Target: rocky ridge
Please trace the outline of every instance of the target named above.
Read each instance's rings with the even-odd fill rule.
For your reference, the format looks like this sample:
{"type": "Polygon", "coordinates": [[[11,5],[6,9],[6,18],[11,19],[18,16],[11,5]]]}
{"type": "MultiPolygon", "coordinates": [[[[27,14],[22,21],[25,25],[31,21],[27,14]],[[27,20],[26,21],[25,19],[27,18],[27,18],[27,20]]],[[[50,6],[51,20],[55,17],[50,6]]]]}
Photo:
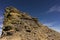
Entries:
{"type": "Polygon", "coordinates": [[[31,16],[24,12],[19,11],[19,10],[11,6],[9,7],[8,7],[5,9],[4,18],[3,24],[2,33],[0,40],[60,40],[60,33],[57,32],[51,29],[46,26],[45,26],[38,22],[37,18],[31,17],[31,16]]]}

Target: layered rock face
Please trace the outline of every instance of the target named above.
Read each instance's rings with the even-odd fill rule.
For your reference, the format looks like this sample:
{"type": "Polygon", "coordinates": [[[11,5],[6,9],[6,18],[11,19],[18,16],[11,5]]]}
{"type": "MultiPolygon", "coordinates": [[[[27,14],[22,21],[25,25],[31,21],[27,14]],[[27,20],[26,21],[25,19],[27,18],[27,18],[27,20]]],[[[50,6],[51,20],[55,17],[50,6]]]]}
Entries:
{"type": "Polygon", "coordinates": [[[37,18],[34,18],[29,15],[26,13],[20,11],[13,7],[7,7],[5,10],[4,19],[3,23],[2,34],[0,40],[60,40],[60,33],[57,32],[51,29],[50,29],[46,26],[45,26],[38,22],[37,18]]]}

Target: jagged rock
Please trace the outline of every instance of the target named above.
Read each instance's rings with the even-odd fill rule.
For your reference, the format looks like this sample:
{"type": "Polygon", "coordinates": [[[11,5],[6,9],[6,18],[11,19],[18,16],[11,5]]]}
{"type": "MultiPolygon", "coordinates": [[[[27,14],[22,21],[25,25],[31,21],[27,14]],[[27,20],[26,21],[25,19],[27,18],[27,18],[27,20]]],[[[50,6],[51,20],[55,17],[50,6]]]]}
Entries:
{"type": "Polygon", "coordinates": [[[15,8],[11,6],[9,8],[8,6],[5,10],[4,19],[3,23],[2,34],[0,40],[60,40],[60,33],[57,32],[51,29],[50,29],[46,26],[45,26],[38,22],[37,18],[34,18],[27,14],[18,10],[15,8]]]}

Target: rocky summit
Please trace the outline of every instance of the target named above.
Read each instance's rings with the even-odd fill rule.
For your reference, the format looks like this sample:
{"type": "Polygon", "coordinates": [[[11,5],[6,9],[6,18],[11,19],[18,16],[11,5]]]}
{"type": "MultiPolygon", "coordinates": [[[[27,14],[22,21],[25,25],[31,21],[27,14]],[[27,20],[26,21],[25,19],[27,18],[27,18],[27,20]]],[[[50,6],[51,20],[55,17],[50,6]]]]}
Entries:
{"type": "Polygon", "coordinates": [[[3,23],[2,32],[0,39],[1,40],[60,40],[60,33],[57,32],[51,29],[46,26],[45,26],[39,22],[37,18],[31,17],[33,16],[27,15],[29,14],[21,11],[20,11],[14,7],[10,6],[11,7],[6,7],[5,10],[4,15],[4,19],[3,23]]]}

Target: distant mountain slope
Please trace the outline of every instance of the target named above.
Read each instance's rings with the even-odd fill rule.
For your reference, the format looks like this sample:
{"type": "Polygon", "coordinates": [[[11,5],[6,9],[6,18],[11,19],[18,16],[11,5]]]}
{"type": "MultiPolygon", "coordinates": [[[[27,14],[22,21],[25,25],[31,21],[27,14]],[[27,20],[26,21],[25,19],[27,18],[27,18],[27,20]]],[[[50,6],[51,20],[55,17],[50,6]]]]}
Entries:
{"type": "Polygon", "coordinates": [[[57,32],[51,29],[46,26],[45,26],[38,22],[37,18],[34,18],[27,14],[18,10],[15,8],[11,6],[9,8],[8,6],[5,10],[4,19],[3,23],[3,27],[2,31],[3,29],[2,34],[0,40],[60,40],[60,33],[57,32]]]}

